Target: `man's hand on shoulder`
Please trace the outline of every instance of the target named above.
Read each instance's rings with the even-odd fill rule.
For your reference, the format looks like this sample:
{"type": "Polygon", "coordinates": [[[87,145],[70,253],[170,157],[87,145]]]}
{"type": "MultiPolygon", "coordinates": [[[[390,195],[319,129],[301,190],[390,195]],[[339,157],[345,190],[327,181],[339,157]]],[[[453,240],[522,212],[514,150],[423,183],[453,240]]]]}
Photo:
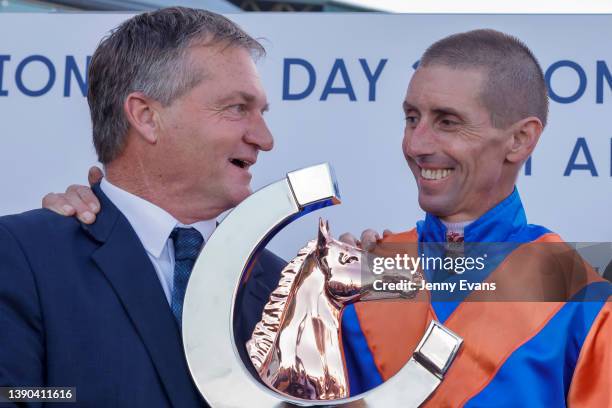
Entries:
{"type": "MultiPolygon", "coordinates": [[[[42,207],[50,210],[65,216],[76,216],[82,223],[91,224],[96,220],[96,215],[100,210],[100,202],[93,193],[90,187],[81,185],[70,185],[64,193],[50,193],[45,196],[42,201],[42,207]]],[[[89,169],[88,180],[90,186],[101,181],[103,174],[100,168],[94,166],[89,169]]]]}

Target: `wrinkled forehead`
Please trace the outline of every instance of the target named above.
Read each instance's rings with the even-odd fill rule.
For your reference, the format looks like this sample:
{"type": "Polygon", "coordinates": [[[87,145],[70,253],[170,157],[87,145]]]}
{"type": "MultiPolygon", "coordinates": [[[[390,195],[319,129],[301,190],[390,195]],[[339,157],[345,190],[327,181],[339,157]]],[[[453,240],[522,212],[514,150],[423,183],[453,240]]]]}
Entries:
{"type": "Polygon", "coordinates": [[[191,46],[189,50],[189,68],[200,73],[209,86],[213,85],[223,89],[224,93],[238,92],[249,95],[258,102],[262,104],[267,104],[266,94],[250,50],[239,46],[231,46],[221,43],[212,45],[207,44],[191,46]]]}
{"type": "Polygon", "coordinates": [[[431,65],[424,67],[419,67],[415,72],[409,83],[406,95],[405,102],[420,109],[434,109],[440,106],[450,106],[456,108],[481,107],[481,96],[487,76],[485,69],[473,68],[454,68],[442,65],[431,65]]]}

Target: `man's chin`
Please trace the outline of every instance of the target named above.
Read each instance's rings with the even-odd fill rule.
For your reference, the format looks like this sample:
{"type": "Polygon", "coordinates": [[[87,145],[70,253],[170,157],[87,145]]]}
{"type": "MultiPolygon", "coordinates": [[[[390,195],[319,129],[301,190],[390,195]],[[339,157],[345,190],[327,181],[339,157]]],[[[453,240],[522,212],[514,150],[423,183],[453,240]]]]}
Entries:
{"type": "Polygon", "coordinates": [[[236,207],[238,205],[252,194],[252,190],[249,186],[234,192],[231,197],[232,207],[236,207]]]}
{"type": "Polygon", "coordinates": [[[434,215],[440,218],[446,217],[453,213],[453,207],[451,203],[441,197],[424,197],[423,194],[419,194],[419,205],[424,212],[434,215]]]}

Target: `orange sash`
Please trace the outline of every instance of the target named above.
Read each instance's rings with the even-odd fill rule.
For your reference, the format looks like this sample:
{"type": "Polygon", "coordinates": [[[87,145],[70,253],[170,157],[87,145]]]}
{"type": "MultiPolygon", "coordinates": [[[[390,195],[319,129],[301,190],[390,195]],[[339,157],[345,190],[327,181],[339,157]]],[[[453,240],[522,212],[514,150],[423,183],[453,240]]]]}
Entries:
{"type": "MultiPolygon", "coordinates": [[[[545,302],[527,301],[531,299],[541,299],[541,291],[560,281],[560,274],[551,275],[549,271],[559,271],[564,274],[558,289],[566,296],[574,294],[588,283],[602,279],[568,248],[556,234],[545,234],[534,242],[559,243],[544,247],[523,245],[511,253],[487,278],[486,282],[497,282],[497,288],[515,288],[525,295],[525,301],[498,301],[494,299],[511,299],[514,294],[504,291],[497,295],[473,292],[456,309],[444,324],[464,339],[463,346],[441,384],[424,406],[431,407],[457,407],[462,406],[486,387],[511,354],[537,334],[561,308],[566,303],[557,301],[545,302]],[[588,273],[576,273],[574,269],[588,268],[588,273]],[[515,282],[526,282],[522,287],[515,282]]],[[[357,303],[355,307],[363,333],[373,355],[375,363],[384,381],[399,371],[411,356],[431,320],[436,318],[427,293],[419,293],[417,300],[403,301],[378,301],[357,303]]],[[[408,232],[387,237],[384,242],[414,242],[418,240],[416,228],[408,232]]],[[[599,370],[606,363],[609,382],[612,362],[586,361],[584,367],[594,367],[599,370]]],[[[582,394],[578,391],[571,393],[573,400],[584,400],[582,394]]],[[[584,347],[605,347],[601,344],[590,344],[588,339],[584,347]]],[[[608,314],[598,319],[610,319],[609,306],[608,314]]],[[[572,384],[572,390],[581,388],[572,384]]],[[[587,406],[605,406],[596,404],[587,406]]]]}

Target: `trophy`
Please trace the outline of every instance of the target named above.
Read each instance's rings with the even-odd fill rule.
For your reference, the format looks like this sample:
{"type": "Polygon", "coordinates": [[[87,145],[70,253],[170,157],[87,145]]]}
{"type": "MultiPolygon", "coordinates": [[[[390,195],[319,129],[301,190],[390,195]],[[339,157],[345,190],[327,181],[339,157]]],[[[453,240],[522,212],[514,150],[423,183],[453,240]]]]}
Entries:
{"type": "MultiPolygon", "coordinates": [[[[436,321],[432,321],[410,359],[399,372],[379,387],[359,395],[350,395],[347,369],[343,360],[340,327],[342,311],[349,304],[373,299],[412,298],[414,291],[380,293],[372,290],[370,280],[364,275],[361,263],[365,254],[363,250],[333,239],[326,222],[320,221],[317,239],[309,242],[283,270],[278,286],[271,294],[260,321],[246,344],[236,344],[233,327],[236,299],[249,276],[248,272],[259,252],[274,235],[290,222],[317,209],[340,203],[338,187],[329,164],[321,164],[289,173],[285,179],[269,185],[254,193],[228,214],[207,243],[194,266],[186,293],[183,311],[183,339],[188,365],[195,384],[211,407],[278,407],[290,404],[305,406],[393,406],[418,407],[432,394],[443,379],[463,340],[436,321]]],[[[401,277],[391,274],[385,278],[392,281],[401,277]]],[[[418,273],[411,277],[415,282],[422,278],[418,273]]]]}

